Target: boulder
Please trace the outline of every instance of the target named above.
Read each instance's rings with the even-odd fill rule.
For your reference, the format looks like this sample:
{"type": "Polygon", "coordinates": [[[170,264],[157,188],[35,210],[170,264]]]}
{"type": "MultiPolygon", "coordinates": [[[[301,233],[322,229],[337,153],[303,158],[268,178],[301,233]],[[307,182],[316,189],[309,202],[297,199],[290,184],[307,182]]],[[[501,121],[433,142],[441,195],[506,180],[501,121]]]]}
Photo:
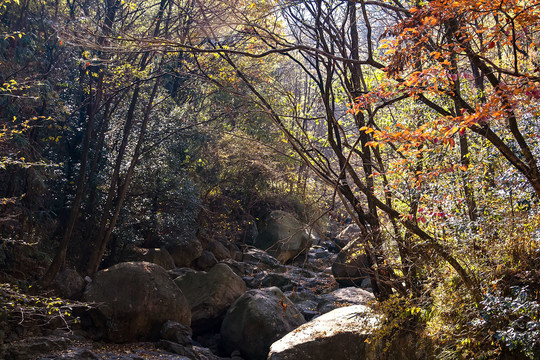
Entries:
{"type": "Polygon", "coordinates": [[[195,265],[197,269],[204,271],[208,270],[218,263],[218,261],[212,252],[211,252],[207,250],[203,250],[203,251],[199,257],[194,261],[194,265],[195,265]]]}
{"type": "Polygon", "coordinates": [[[73,299],[78,300],[82,294],[86,285],[85,281],[82,277],[76,270],[72,269],[64,269],[57,275],[53,283],[53,287],[60,297],[69,299],[73,299]]]}
{"type": "Polygon", "coordinates": [[[271,345],[268,360],[337,360],[350,359],[361,360],[366,359],[366,342],[377,322],[367,307],[360,305],[339,308],[321,316],[299,327],[271,345]]]}
{"type": "Polygon", "coordinates": [[[299,256],[299,255],[307,252],[313,243],[313,239],[307,225],[299,222],[292,214],[282,211],[277,210],[271,212],[266,218],[261,225],[260,231],[254,243],[257,248],[267,251],[271,255],[278,259],[282,263],[284,263],[299,256]]]}
{"type": "Polygon", "coordinates": [[[191,314],[189,305],[182,291],[178,288],[165,269],[156,264],[145,262],[129,262],[118,264],[110,268],[98,272],[91,283],[87,286],[83,297],[86,302],[96,303],[96,311],[92,315],[94,321],[98,327],[102,327],[107,339],[113,342],[122,342],[152,340],[158,340],[162,326],[168,319],[189,326],[191,321],[191,314]]]}
{"type": "Polygon", "coordinates": [[[364,252],[364,246],[357,240],[349,243],[340,251],[332,266],[332,273],[336,281],[342,286],[356,286],[369,287],[371,261],[370,260],[369,255],[364,252]]]}
{"type": "Polygon", "coordinates": [[[221,333],[224,349],[229,354],[234,350],[240,350],[243,357],[252,360],[266,360],[270,346],[276,340],[305,322],[304,318],[295,307],[277,287],[256,290],[249,290],[234,302],[227,312],[221,328],[221,333]]]}
{"type": "Polygon", "coordinates": [[[246,291],[246,286],[243,280],[230,269],[226,264],[220,263],[213,267],[207,272],[190,272],[178,277],[174,281],[182,291],[186,297],[191,309],[192,317],[192,327],[196,332],[207,329],[218,323],[230,305],[246,291]]]}
{"type": "Polygon", "coordinates": [[[322,314],[329,312],[339,307],[355,305],[366,305],[375,300],[373,293],[360,288],[350,287],[342,288],[320,296],[318,300],[319,302],[317,308],[318,312],[322,314]]]}
{"type": "Polygon", "coordinates": [[[266,270],[279,271],[279,269],[284,269],[283,265],[274,257],[259,249],[248,249],[243,255],[243,262],[245,262],[254,265],[261,270],[266,270]]]}
{"type": "Polygon", "coordinates": [[[141,261],[150,262],[159,265],[165,269],[168,270],[175,268],[175,263],[172,257],[168,251],[164,248],[153,248],[149,249],[132,246],[127,246],[122,252],[120,256],[120,262],[143,262],[141,261]]]}
{"type": "Polygon", "coordinates": [[[322,315],[299,327],[294,331],[289,333],[271,345],[268,360],[341,360],[345,359],[366,360],[421,360],[434,359],[432,346],[426,338],[419,342],[411,333],[401,333],[395,334],[390,342],[379,341],[375,338],[381,318],[373,314],[369,308],[363,305],[354,305],[346,307],[341,307],[322,315]]]}
{"type": "Polygon", "coordinates": [[[193,344],[192,337],[192,332],[191,328],[185,325],[172,321],[167,321],[162,327],[160,333],[161,339],[179,344],[185,346],[190,346],[193,344]]]}
{"type": "Polygon", "coordinates": [[[219,261],[231,258],[231,253],[227,247],[219,241],[215,240],[209,243],[207,247],[207,250],[211,252],[215,257],[218,261],[219,261]]]}
{"type": "Polygon", "coordinates": [[[203,249],[201,242],[197,239],[192,239],[190,240],[181,240],[174,244],[168,246],[167,249],[172,257],[176,267],[189,267],[194,260],[201,256],[203,249]]]}

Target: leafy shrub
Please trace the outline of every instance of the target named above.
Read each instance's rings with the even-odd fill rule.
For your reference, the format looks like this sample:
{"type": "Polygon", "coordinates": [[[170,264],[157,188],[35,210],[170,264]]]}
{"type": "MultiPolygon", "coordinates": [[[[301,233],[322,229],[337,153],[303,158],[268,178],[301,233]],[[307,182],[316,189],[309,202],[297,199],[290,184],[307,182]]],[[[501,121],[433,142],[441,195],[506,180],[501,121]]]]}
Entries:
{"type": "Polygon", "coordinates": [[[20,328],[23,332],[17,331],[23,335],[36,329],[42,332],[44,328],[49,329],[70,329],[80,323],[80,319],[72,313],[76,310],[89,307],[85,304],[79,303],[71,303],[61,299],[44,296],[31,295],[27,293],[30,288],[24,290],[19,286],[3,282],[0,286],[0,320],[4,325],[3,330],[8,333],[20,328]]]}
{"type": "Polygon", "coordinates": [[[540,305],[532,299],[527,286],[512,286],[510,296],[503,296],[500,294],[487,294],[485,298],[481,303],[480,318],[476,319],[472,322],[473,325],[489,332],[494,333],[494,338],[501,342],[511,350],[521,350],[529,359],[540,359],[540,305]]]}

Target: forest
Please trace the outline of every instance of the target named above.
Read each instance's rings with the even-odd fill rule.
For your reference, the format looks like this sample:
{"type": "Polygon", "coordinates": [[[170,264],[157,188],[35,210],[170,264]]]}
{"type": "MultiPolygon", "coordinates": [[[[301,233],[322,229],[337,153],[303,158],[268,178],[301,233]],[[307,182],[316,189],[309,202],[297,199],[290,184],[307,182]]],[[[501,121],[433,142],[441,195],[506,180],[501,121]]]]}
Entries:
{"type": "Polygon", "coordinates": [[[0,359],[124,359],[261,360],[540,359],[540,0],[0,0],[0,359]]]}

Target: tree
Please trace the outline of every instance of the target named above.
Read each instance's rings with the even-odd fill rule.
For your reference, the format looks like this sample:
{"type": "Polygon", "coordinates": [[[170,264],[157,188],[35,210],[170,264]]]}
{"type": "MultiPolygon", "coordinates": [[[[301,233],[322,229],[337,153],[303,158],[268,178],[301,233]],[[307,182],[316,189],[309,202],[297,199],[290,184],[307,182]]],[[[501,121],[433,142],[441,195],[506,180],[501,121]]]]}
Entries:
{"type": "MultiPolygon", "coordinates": [[[[124,6],[118,1],[112,0],[105,3],[104,13],[96,12],[95,16],[102,21],[94,37],[95,43],[82,42],[81,37],[70,38],[65,28],[64,35],[71,41],[88,49],[83,52],[83,56],[90,57],[89,49],[94,53],[95,57],[86,62],[83,76],[87,76],[88,86],[84,89],[87,93],[80,115],[83,121],[87,118],[81,163],[78,178],[76,192],[69,217],[65,225],[63,238],[54,260],[42,280],[42,285],[49,285],[64,264],[72,233],[78,216],[85,191],[95,173],[103,142],[103,136],[112,119],[115,110],[120,110],[125,119],[120,143],[110,178],[110,182],[97,232],[96,238],[91,240],[90,254],[86,266],[87,275],[96,273],[123,205],[135,167],[138,163],[159,86],[159,79],[161,75],[161,57],[148,51],[136,56],[129,55],[124,59],[115,58],[115,52],[108,50],[112,39],[119,43],[122,34],[129,36],[145,36],[149,33],[156,37],[160,35],[165,11],[169,3],[165,0],[159,1],[157,9],[152,7],[145,8],[144,17],[148,20],[152,19],[148,28],[138,28],[136,33],[131,29],[140,25],[141,18],[136,9],[124,6]],[[93,136],[99,136],[91,170],[94,174],[87,174],[91,140],[93,136]],[[141,119],[134,148],[130,150],[127,145],[132,138],[137,116],[140,112],[141,119]],[[121,175],[121,167],[125,163],[129,150],[133,151],[125,174],[121,175]],[[148,91],[146,104],[139,108],[144,89],[148,91]],[[97,116],[101,116],[100,133],[96,131],[94,123],[97,116]],[[124,97],[128,97],[128,106],[125,110],[118,106],[124,97]],[[122,76],[126,80],[126,75],[132,79],[132,83],[115,82],[122,76]]],[[[72,33],[80,33],[90,30],[82,26],[72,33]]],[[[78,28],[80,23],[67,23],[78,28]]],[[[75,15],[70,10],[70,16],[75,15]]]]}
{"type": "Polygon", "coordinates": [[[63,116],[66,110],[59,98],[61,87],[54,81],[58,77],[68,77],[69,69],[56,67],[58,63],[66,60],[70,54],[62,47],[52,28],[46,25],[56,8],[55,4],[21,4],[17,1],[5,1],[0,4],[0,129],[0,165],[0,198],[7,200],[0,208],[2,222],[0,231],[5,238],[23,239],[28,242],[37,242],[39,237],[38,233],[50,231],[54,226],[53,214],[58,210],[57,203],[52,195],[50,177],[56,170],[57,160],[52,150],[61,140],[61,124],[56,121],[57,116],[63,116]]]}
{"type": "MultiPolygon", "coordinates": [[[[373,287],[381,300],[390,295],[390,286],[400,290],[401,280],[388,265],[388,257],[384,254],[383,245],[392,239],[396,240],[404,252],[410,246],[398,228],[398,222],[410,233],[420,237],[425,242],[419,254],[428,260],[432,250],[453,266],[473,292],[479,294],[474,280],[465,269],[437,239],[424,231],[414,218],[417,206],[413,199],[397,206],[409,205],[410,209],[406,214],[397,209],[386,179],[375,182],[374,176],[385,172],[384,162],[380,152],[373,146],[372,135],[365,125],[376,125],[375,115],[379,109],[372,109],[368,117],[357,111],[351,121],[345,120],[347,111],[345,104],[353,101],[359,94],[368,92],[373,86],[366,81],[367,76],[376,76],[377,70],[385,67],[374,56],[374,41],[366,5],[361,3],[366,48],[365,59],[360,60],[356,3],[351,3],[313,1],[298,3],[282,3],[283,15],[289,21],[290,36],[268,31],[267,23],[273,24],[270,17],[250,19],[240,37],[233,44],[223,42],[231,37],[217,37],[212,42],[213,46],[199,51],[218,53],[224,63],[252,94],[252,98],[272,119],[301,158],[322,180],[334,188],[364,232],[365,249],[374,263],[373,287]],[[266,89],[255,82],[240,59],[242,55],[257,59],[264,56],[270,57],[280,53],[284,54],[311,78],[322,105],[314,119],[291,116],[282,105],[269,97],[266,89]],[[326,125],[323,139],[317,139],[306,127],[309,122],[316,123],[317,119],[323,119],[326,125]],[[386,213],[395,230],[393,236],[383,235],[381,231],[381,219],[378,211],[386,213]],[[244,47],[249,41],[258,43],[259,54],[244,47]]],[[[410,267],[410,254],[401,253],[404,268],[410,267]]]]}
{"type": "MultiPolygon", "coordinates": [[[[407,11],[411,15],[387,32],[391,37],[386,45],[388,64],[385,71],[388,77],[398,81],[393,92],[418,99],[437,115],[433,123],[438,122],[443,141],[459,132],[462,148],[462,158],[466,157],[465,135],[467,129],[488,140],[531,185],[535,192],[539,195],[538,167],[533,148],[537,145],[524,125],[531,116],[535,116],[534,109],[538,99],[538,87],[537,66],[531,55],[537,51],[536,27],[538,16],[538,4],[534,2],[527,5],[509,2],[500,6],[493,4],[478,4],[465,1],[454,2],[436,1],[417,8],[413,7],[407,11]],[[454,106],[448,108],[449,102],[454,106]]],[[[468,166],[463,158],[463,166],[468,166]]],[[[381,133],[379,139],[386,135],[381,133]]]]}
{"type": "MultiPolygon", "coordinates": [[[[306,1],[280,3],[281,14],[288,23],[289,34],[270,31],[260,19],[248,19],[234,50],[217,31],[212,47],[199,50],[218,54],[252,93],[254,99],[271,117],[295,150],[320,178],[335,188],[363,229],[375,267],[374,282],[381,298],[386,297],[381,274],[399,290],[401,281],[391,269],[385,270],[383,264],[389,260],[382,252],[382,244],[392,239],[398,242],[404,273],[413,276],[420,256],[429,263],[433,252],[451,265],[476,297],[480,299],[479,284],[453,253],[454,244],[447,242],[447,236],[438,226],[448,213],[430,200],[440,195],[427,181],[443,174],[450,179],[458,175],[461,179],[467,218],[475,223],[478,218],[474,189],[467,172],[474,160],[467,131],[486,140],[506,158],[513,167],[523,175],[538,195],[538,172],[535,155],[536,139],[522,124],[536,116],[538,79],[533,54],[538,46],[536,37],[537,4],[482,4],[479,10],[475,3],[436,1],[417,7],[358,1],[352,2],[306,1]],[[253,81],[239,60],[241,55],[253,58],[269,57],[282,53],[309,75],[318,91],[326,126],[326,139],[315,142],[300,124],[306,121],[288,121],[283,109],[266,95],[266,90],[253,81]],[[380,216],[377,211],[385,213],[394,230],[384,240],[380,236],[380,216]],[[339,118],[346,113],[343,104],[348,101],[356,103],[352,111],[352,123],[339,118]],[[256,50],[244,48],[246,37],[260,44],[256,50]],[[411,121],[396,121],[395,116],[409,117],[411,121]],[[459,153],[452,152],[458,137],[459,153]],[[498,20],[505,18],[506,25],[498,25],[498,20]],[[387,38],[384,42],[376,40],[376,36],[387,38]],[[444,161],[445,153],[453,156],[444,161]]],[[[407,284],[415,284],[415,279],[408,279],[407,284]]]]}

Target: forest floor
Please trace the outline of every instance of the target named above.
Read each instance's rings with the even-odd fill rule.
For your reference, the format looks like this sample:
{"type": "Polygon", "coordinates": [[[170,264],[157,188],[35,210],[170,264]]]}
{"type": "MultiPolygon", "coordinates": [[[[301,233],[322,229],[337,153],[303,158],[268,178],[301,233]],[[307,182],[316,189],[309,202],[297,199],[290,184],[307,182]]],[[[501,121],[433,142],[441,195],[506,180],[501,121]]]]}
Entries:
{"type": "Polygon", "coordinates": [[[48,343],[53,343],[58,348],[36,359],[41,360],[48,360],[71,359],[84,360],[89,359],[112,360],[152,360],[156,359],[165,360],[187,360],[186,357],[171,353],[157,347],[157,343],[147,342],[116,344],[90,340],[85,338],[68,336],[68,338],[50,336],[29,340],[23,340],[20,342],[27,342],[23,345],[28,347],[39,346],[48,343]]]}

